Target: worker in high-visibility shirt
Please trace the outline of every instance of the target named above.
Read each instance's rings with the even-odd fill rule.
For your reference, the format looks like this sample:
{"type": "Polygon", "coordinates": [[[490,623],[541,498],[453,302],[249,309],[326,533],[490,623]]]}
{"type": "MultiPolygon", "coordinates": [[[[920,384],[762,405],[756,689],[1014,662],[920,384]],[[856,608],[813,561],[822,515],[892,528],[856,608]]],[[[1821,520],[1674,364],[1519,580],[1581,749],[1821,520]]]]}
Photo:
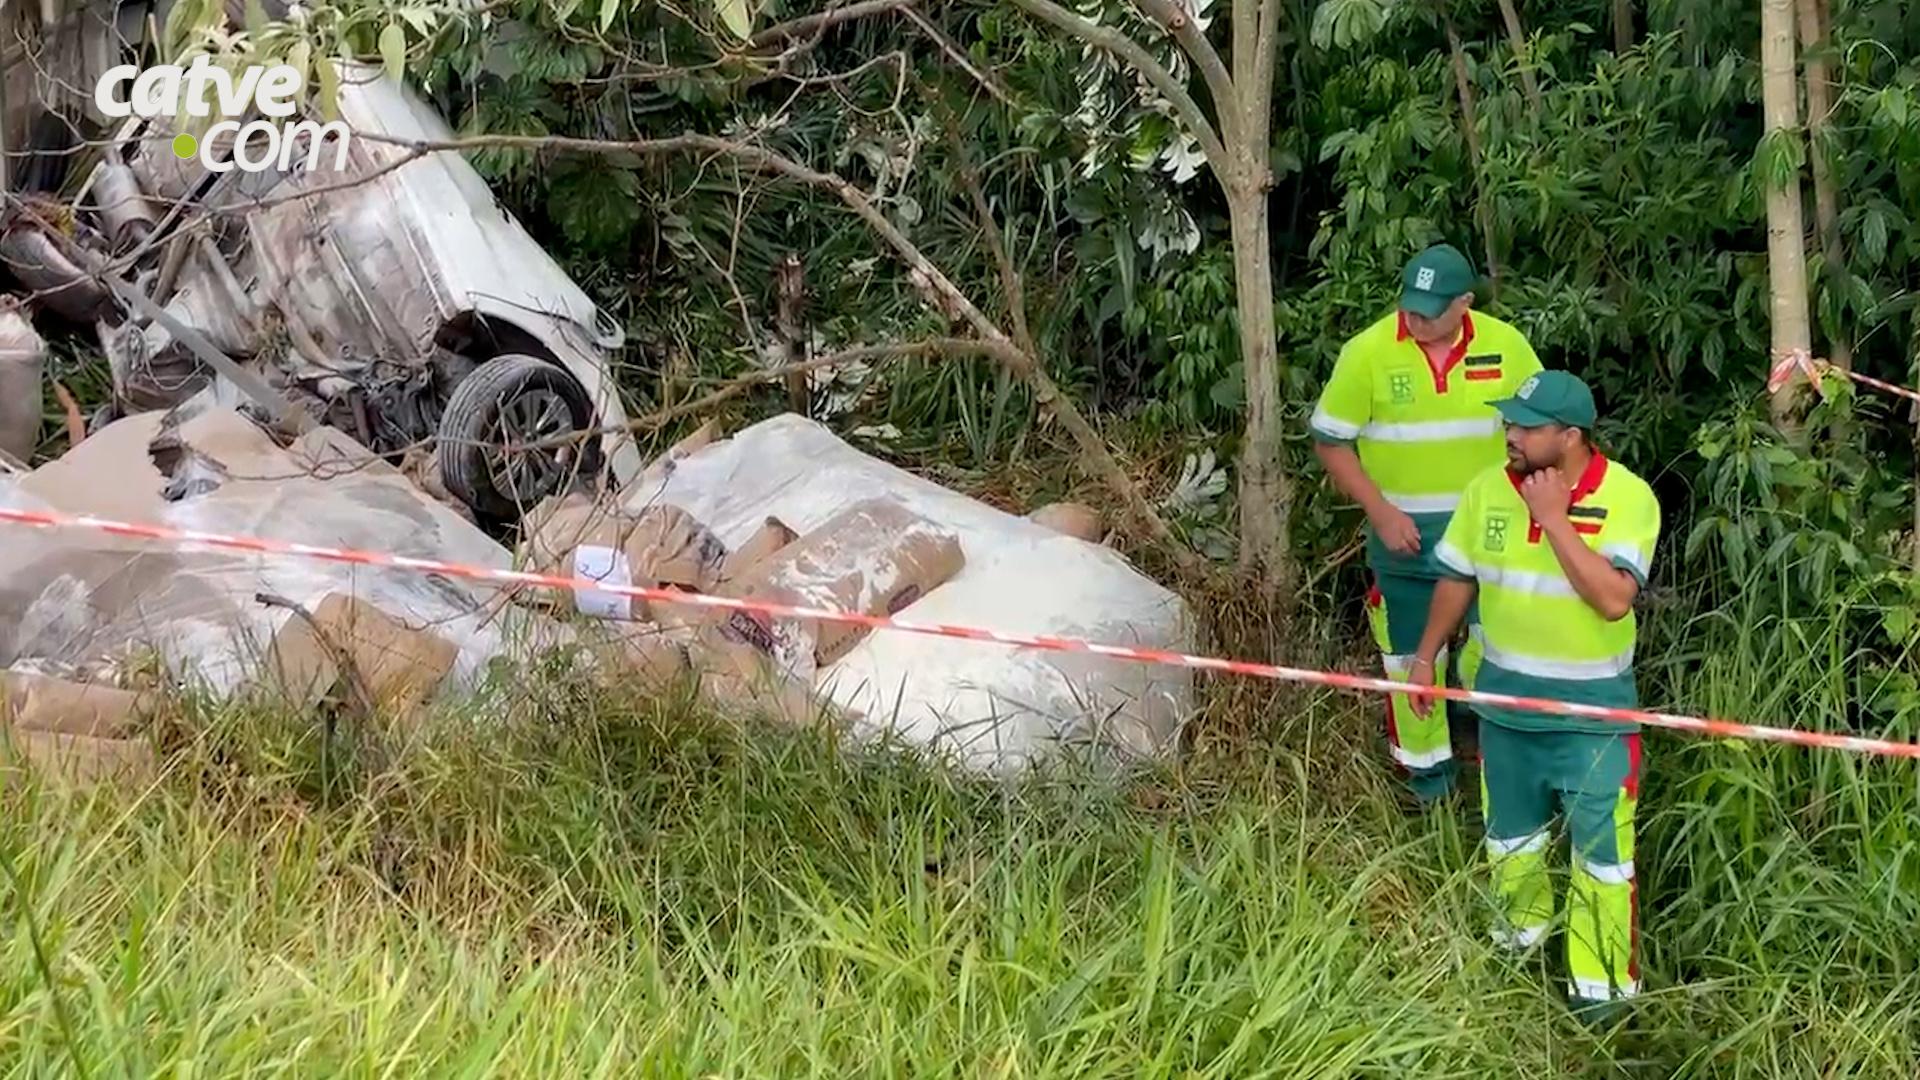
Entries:
{"type": "MultiPolygon", "coordinates": [[[[1511,325],[1472,308],[1476,276],[1464,254],[1449,245],[1437,245],[1420,252],[1403,268],[1399,306],[1345,343],[1310,422],[1318,454],[1335,486],[1365,510],[1367,558],[1374,580],[1368,600],[1369,619],[1388,679],[1405,681],[1427,617],[1433,588],[1442,573],[1432,554],[1467,483],[1478,473],[1505,460],[1501,426],[1490,401],[1507,396],[1543,366],[1523,334],[1511,325]]],[[[1471,715],[1463,710],[1443,710],[1431,717],[1416,714],[1402,695],[1388,697],[1387,736],[1390,752],[1423,804],[1450,791],[1458,768],[1447,712],[1470,732],[1471,715]]],[[[1458,658],[1460,680],[1471,687],[1479,648],[1471,616],[1466,644],[1458,658]]]]}
{"type": "MultiPolygon", "coordinates": [[[[1435,554],[1449,576],[1436,587],[1431,616],[1416,653],[1412,682],[1428,686],[1438,652],[1477,598],[1484,640],[1484,658],[1477,679],[1478,691],[1636,709],[1634,599],[1647,582],[1661,525],[1660,507],[1647,482],[1593,446],[1595,405],[1587,384],[1565,371],[1548,371],[1526,382],[1513,398],[1495,403],[1506,422],[1507,466],[1487,470],[1470,483],[1435,554]]],[[[1542,940],[1554,919],[1556,903],[1546,864],[1550,823],[1558,808],[1568,820],[1574,863],[1563,930],[1572,1006],[1591,1019],[1606,1019],[1639,989],[1633,819],[1643,767],[1638,725],[1474,705],[1481,718],[1481,780],[1488,854],[1498,906],[1495,940],[1522,949],[1542,940]]],[[[1413,707],[1426,713],[1434,698],[1416,696],[1413,707]]]]}

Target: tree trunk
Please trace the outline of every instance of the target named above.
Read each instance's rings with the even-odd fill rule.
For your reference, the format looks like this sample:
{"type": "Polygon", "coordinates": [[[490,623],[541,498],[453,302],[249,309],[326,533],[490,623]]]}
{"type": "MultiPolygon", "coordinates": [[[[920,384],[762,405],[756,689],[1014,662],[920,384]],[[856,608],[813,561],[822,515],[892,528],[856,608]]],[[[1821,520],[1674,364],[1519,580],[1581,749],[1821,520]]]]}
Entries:
{"type": "MultiPolygon", "coordinates": [[[[1796,165],[1786,177],[1762,176],[1767,189],[1772,356],[1776,362],[1791,356],[1811,354],[1805,250],[1805,233],[1799,170],[1796,165]]],[[[1794,0],[1762,0],[1762,59],[1764,120],[1769,141],[1779,153],[1779,140],[1799,140],[1795,39],[1794,0]]],[[[1775,422],[1791,427],[1791,415],[1802,376],[1797,373],[1783,382],[1771,400],[1775,422]]]]}
{"type": "Polygon", "coordinates": [[[1247,420],[1240,466],[1239,487],[1241,566],[1266,585],[1278,616],[1284,619],[1294,603],[1294,570],[1289,541],[1292,489],[1282,458],[1281,377],[1277,349],[1269,235],[1269,205],[1265,186],[1237,184],[1227,189],[1234,257],[1239,328],[1247,394],[1247,420]]]}
{"type": "Polygon", "coordinates": [[[1208,84],[1218,120],[1217,130],[1180,80],[1135,41],[1110,26],[1095,23],[1049,0],[1013,0],[1014,5],[1082,42],[1113,54],[1159,91],[1198,141],[1227,197],[1231,226],[1247,409],[1239,476],[1240,568],[1260,581],[1278,618],[1291,612],[1295,575],[1288,542],[1292,491],[1282,454],[1281,366],[1277,351],[1269,231],[1270,143],[1274,66],[1284,5],[1281,0],[1232,0],[1232,73],[1203,33],[1196,33],[1184,9],[1162,0],[1139,0],[1140,6],[1171,34],[1208,84]]]}
{"type": "Polygon", "coordinates": [[[1631,50],[1634,44],[1634,14],[1632,0],[1613,0],[1612,15],[1615,53],[1619,55],[1631,50]]]}
{"type": "Polygon", "coordinates": [[[1524,92],[1536,119],[1543,111],[1542,94],[1533,68],[1528,41],[1514,0],[1499,0],[1499,6],[1506,28],[1510,45],[1515,55],[1524,92]]]}
{"type": "Polygon", "coordinates": [[[1283,455],[1282,367],[1277,347],[1270,229],[1272,176],[1269,164],[1274,74],[1282,0],[1235,0],[1233,8],[1233,96],[1218,108],[1235,119],[1229,126],[1227,168],[1215,168],[1226,194],[1230,219],[1247,412],[1239,475],[1240,566],[1263,585],[1273,616],[1284,625],[1295,609],[1297,573],[1289,544],[1293,490],[1283,455]]]}
{"type": "MultiPolygon", "coordinates": [[[[1828,304],[1835,304],[1844,294],[1846,267],[1838,220],[1837,194],[1829,160],[1830,116],[1833,106],[1831,71],[1825,52],[1828,37],[1826,0],[1797,0],[1799,36],[1804,53],[1808,138],[1817,227],[1823,259],[1824,283],[1828,304]]],[[[1828,342],[1830,362],[1843,369],[1851,369],[1851,343],[1843,325],[1836,324],[1828,342]]]]}
{"type": "Polygon", "coordinates": [[[1481,175],[1482,150],[1477,129],[1477,112],[1463,44],[1450,17],[1443,17],[1449,44],[1461,112],[1463,135],[1467,145],[1470,167],[1474,179],[1476,216],[1484,237],[1486,265],[1493,298],[1498,297],[1502,273],[1496,250],[1492,211],[1481,175]]]}

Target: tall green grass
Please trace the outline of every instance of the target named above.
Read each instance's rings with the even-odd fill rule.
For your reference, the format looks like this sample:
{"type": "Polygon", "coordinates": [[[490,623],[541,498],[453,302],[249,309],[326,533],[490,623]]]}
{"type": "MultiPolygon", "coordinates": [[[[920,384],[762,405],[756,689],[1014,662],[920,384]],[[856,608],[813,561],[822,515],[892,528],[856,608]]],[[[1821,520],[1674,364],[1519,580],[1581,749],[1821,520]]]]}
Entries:
{"type": "MultiPolygon", "coordinates": [[[[1591,1032],[1560,1005],[1556,948],[1509,960],[1488,946],[1476,815],[1465,801],[1426,816],[1403,813],[1376,749],[1377,702],[1327,695],[1272,696],[1263,745],[1112,783],[1062,769],[1008,785],[965,780],[900,750],[839,751],[824,734],[744,726],[671,702],[551,676],[410,729],[320,725],[312,717],[186,707],[163,734],[168,771],[154,784],[74,791],[11,775],[0,795],[7,917],[0,969],[0,1061],[26,1075],[887,1076],[1914,1076],[1920,1057],[1920,868],[1913,845],[1920,808],[1915,769],[1788,748],[1745,748],[1653,734],[1639,858],[1648,993],[1620,1028],[1591,1032]]],[[[1818,657],[1792,669],[1757,647],[1747,658],[1695,657],[1684,668],[1689,700],[1719,711],[1801,704],[1813,723],[1842,700],[1818,657]]]]}

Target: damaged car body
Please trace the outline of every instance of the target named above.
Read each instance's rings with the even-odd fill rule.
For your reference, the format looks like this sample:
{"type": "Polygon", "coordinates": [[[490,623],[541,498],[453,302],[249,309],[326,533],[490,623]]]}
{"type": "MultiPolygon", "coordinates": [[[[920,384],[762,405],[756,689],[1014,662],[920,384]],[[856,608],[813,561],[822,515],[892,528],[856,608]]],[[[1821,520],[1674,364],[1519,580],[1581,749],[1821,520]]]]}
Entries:
{"type": "MultiPolygon", "coordinates": [[[[112,372],[113,401],[93,417],[93,430],[120,415],[171,408],[201,393],[295,433],[316,422],[338,428],[486,523],[511,524],[541,499],[568,489],[619,489],[638,475],[641,463],[608,367],[625,334],[496,200],[480,174],[456,152],[418,154],[405,144],[453,138],[445,123],[414,90],[370,67],[342,64],[336,118],[355,136],[346,142],[315,139],[320,123],[302,123],[302,143],[261,171],[214,171],[173,151],[171,117],[127,119],[67,200],[28,194],[9,199],[0,221],[0,266],[33,304],[69,323],[92,327],[112,372]]],[[[204,153],[230,159],[232,137],[204,153]]]]}

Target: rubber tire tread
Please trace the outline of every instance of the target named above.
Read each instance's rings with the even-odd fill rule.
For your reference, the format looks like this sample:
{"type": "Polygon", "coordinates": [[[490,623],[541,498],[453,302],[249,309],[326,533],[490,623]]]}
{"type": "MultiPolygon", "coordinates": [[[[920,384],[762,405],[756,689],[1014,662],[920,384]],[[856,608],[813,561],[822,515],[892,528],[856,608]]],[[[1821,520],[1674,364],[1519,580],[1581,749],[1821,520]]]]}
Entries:
{"type": "MultiPolygon", "coordinates": [[[[556,391],[568,405],[574,431],[587,430],[594,426],[594,409],[583,386],[574,376],[552,362],[526,354],[505,354],[486,361],[460,381],[449,398],[438,427],[437,460],[447,490],[478,513],[515,522],[527,510],[494,488],[482,442],[488,439],[502,403],[533,387],[556,391]]],[[[599,471],[602,457],[599,439],[586,440],[579,475],[590,476],[599,471]]]]}

